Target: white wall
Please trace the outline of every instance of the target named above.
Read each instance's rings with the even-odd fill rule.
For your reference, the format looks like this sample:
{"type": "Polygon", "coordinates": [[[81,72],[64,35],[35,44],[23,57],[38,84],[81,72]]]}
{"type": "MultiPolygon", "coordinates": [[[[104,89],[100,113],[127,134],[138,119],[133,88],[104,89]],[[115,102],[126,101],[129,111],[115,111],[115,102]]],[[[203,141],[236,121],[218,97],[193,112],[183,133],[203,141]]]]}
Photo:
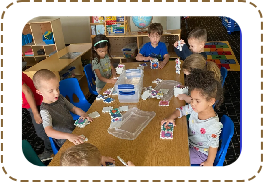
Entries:
{"type": "Polygon", "coordinates": [[[176,17],[170,16],[168,16],[167,19],[167,30],[180,29],[181,29],[181,20],[180,16],[174,16],[176,17]]]}

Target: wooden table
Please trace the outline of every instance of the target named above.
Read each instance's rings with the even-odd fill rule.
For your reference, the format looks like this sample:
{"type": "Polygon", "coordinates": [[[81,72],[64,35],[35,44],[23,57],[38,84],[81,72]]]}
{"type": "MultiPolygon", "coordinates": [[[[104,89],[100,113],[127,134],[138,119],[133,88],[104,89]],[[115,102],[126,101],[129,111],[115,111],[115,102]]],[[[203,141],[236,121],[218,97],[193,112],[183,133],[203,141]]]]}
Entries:
{"type": "Polygon", "coordinates": [[[60,78],[58,73],[68,66],[74,66],[75,68],[74,70],[76,77],[78,80],[85,76],[82,65],[81,58],[85,56],[91,49],[92,45],[91,43],[81,43],[79,44],[71,44],[63,49],[54,54],[46,59],[35,65],[24,71],[24,73],[28,75],[31,79],[35,73],[36,72],[41,69],[47,69],[52,71],[60,78]],[[66,54],[72,52],[81,52],[81,54],[72,59],[61,59],[59,58],[66,54]]]}
{"type": "MultiPolygon", "coordinates": [[[[173,96],[170,102],[170,106],[166,107],[158,107],[159,99],[148,99],[144,101],[141,98],[138,103],[132,104],[125,104],[117,102],[118,96],[114,96],[112,97],[117,100],[110,104],[106,104],[101,101],[94,101],[94,102],[87,113],[98,111],[101,116],[97,118],[95,118],[93,122],[84,128],[76,128],[73,132],[74,134],[85,135],[89,140],[87,141],[98,147],[102,155],[115,158],[117,167],[123,165],[117,158],[118,155],[126,161],[130,160],[137,166],[190,166],[188,140],[186,117],[176,120],[176,126],[174,129],[174,136],[173,140],[164,139],[160,139],[161,120],[172,113],[176,108],[186,104],[173,96]],[[155,111],[156,115],[152,120],[135,140],[126,140],[117,138],[108,133],[107,130],[110,125],[110,115],[107,113],[101,113],[104,106],[111,106],[115,108],[125,105],[131,107],[136,107],[141,110],[146,111],[155,111]]],[[[175,80],[184,83],[184,77],[182,72],[181,75],[175,73],[175,61],[171,61],[161,70],[151,70],[148,62],[148,66],[144,70],[144,77],[143,86],[157,86],[151,82],[157,78],[159,78],[166,80],[175,80]]],[[[59,166],[59,162],[62,151],[63,152],[74,144],[68,141],[67,140],[48,166],[59,166]]],[[[126,63],[126,69],[137,68],[140,62],[133,62],[131,63],[126,63]]],[[[113,87],[113,84],[106,84],[102,91],[103,92],[108,88],[113,87]]]]}

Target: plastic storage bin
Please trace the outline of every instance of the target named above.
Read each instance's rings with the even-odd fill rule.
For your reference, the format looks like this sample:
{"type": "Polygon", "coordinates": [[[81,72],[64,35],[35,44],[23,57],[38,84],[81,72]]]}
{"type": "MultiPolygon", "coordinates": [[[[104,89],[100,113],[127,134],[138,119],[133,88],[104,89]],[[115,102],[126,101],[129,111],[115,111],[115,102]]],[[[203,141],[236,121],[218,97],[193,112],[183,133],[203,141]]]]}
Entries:
{"type": "Polygon", "coordinates": [[[128,44],[123,48],[122,49],[124,56],[124,57],[129,59],[130,58],[135,58],[137,54],[136,55],[137,49],[137,43],[130,43],[128,44]]]}
{"type": "Polygon", "coordinates": [[[130,109],[123,115],[122,121],[116,122],[111,123],[110,127],[108,129],[108,133],[111,134],[116,137],[122,139],[133,140],[137,138],[137,137],[149,123],[154,117],[155,117],[156,113],[152,111],[153,112],[139,110],[139,109],[135,107],[130,109]]]}
{"type": "Polygon", "coordinates": [[[124,72],[123,72],[118,79],[118,80],[115,84],[115,91],[117,91],[118,95],[119,102],[122,103],[136,103],[138,102],[142,91],[143,83],[143,70],[141,69],[129,69],[124,72]]]}

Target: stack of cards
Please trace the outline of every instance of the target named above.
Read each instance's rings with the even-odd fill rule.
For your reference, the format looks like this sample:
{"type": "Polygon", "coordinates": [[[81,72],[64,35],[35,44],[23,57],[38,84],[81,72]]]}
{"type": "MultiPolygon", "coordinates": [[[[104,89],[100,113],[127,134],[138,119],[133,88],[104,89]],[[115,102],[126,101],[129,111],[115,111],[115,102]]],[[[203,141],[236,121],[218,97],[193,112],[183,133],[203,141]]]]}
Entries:
{"type": "Polygon", "coordinates": [[[181,63],[179,58],[178,57],[175,61],[176,63],[176,67],[175,65],[176,70],[176,74],[180,74],[181,67],[180,69],[180,67],[181,63]]]}
{"type": "Polygon", "coordinates": [[[175,48],[179,49],[179,51],[182,51],[182,47],[183,45],[179,39],[178,44],[179,45],[175,48]]]}
{"type": "Polygon", "coordinates": [[[170,124],[166,125],[168,122],[167,122],[162,125],[161,126],[160,138],[163,139],[173,139],[173,131],[174,127],[172,122],[171,124],[170,122],[168,123],[170,124]]]}
{"type": "Polygon", "coordinates": [[[150,60],[151,64],[150,67],[151,65],[151,69],[158,69],[159,65],[159,62],[157,58],[156,58],[152,60],[150,60]]]}

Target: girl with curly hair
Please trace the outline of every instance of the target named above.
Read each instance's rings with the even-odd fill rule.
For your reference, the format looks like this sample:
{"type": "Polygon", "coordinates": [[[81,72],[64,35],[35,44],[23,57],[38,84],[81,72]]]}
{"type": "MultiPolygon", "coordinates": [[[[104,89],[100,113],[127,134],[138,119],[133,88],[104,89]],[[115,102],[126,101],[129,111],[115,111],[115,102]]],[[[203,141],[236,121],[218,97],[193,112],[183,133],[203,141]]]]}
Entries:
{"type": "Polygon", "coordinates": [[[223,126],[214,110],[213,106],[217,100],[218,101],[215,107],[219,107],[223,100],[222,95],[222,88],[220,82],[213,77],[214,73],[210,71],[205,71],[196,69],[191,72],[187,79],[189,90],[191,94],[191,103],[187,105],[177,108],[175,112],[161,122],[161,124],[169,125],[169,122],[175,124],[174,120],[183,116],[190,114],[188,136],[189,140],[190,160],[191,164],[200,164],[200,166],[213,166],[219,144],[219,137],[223,126]]]}

